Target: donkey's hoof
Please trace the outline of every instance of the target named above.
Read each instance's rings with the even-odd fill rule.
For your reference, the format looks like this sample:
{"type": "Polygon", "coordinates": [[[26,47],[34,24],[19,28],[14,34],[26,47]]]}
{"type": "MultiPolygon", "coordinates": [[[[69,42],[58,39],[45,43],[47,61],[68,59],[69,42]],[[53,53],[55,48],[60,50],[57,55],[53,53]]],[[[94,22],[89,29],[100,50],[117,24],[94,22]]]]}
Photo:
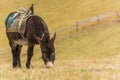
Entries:
{"type": "Polygon", "coordinates": [[[26,68],[29,69],[30,69],[30,65],[27,65],[26,63],[26,68]]]}

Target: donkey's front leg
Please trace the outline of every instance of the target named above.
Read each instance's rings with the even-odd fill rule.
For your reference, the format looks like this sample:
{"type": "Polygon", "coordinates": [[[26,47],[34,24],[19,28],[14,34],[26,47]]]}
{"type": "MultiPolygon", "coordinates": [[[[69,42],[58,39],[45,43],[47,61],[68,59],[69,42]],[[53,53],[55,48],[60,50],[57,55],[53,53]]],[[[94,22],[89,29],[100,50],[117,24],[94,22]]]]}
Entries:
{"type": "Polygon", "coordinates": [[[33,55],[34,44],[28,43],[28,47],[27,54],[27,59],[26,68],[30,68],[30,65],[31,59],[33,55]]]}

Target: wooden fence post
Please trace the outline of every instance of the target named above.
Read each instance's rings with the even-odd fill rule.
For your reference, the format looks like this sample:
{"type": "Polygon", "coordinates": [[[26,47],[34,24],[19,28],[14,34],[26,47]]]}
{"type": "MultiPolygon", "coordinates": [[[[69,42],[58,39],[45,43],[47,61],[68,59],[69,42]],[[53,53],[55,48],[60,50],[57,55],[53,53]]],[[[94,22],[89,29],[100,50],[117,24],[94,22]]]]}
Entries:
{"type": "Polygon", "coordinates": [[[120,15],[118,11],[117,10],[115,11],[117,16],[117,20],[120,21],[120,15]]]}
{"type": "Polygon", "coordinates": [[[76,22],[76,31],[79,31],[79,24],[80,23],[76,22]]]}
{"type": "Polygon", "coordinates": [[[120,21],[120,16],[118,11],[116,9],[115,13],[116,11],[117,18],[116,16],[117,21],[120,21]]]}
{"type": "Polygon", "coordinates": [[[116,12],[117,17],[120,17],[119,13],[116,9],[115,13],[116,12]]]}
{"type": "Polygon", "coordinates": [[[97,21],[99,24],[100,20],[99,15],[97,15],[97,21]]]}

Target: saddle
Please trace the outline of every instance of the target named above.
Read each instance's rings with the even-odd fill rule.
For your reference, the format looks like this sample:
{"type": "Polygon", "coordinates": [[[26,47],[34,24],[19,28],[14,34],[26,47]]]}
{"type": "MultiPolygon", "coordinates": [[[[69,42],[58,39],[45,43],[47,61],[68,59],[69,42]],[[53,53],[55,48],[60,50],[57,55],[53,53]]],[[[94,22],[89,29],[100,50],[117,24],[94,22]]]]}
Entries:
{"type": "Polygon", "coordinates": [[[20,45],[28,45],[28,41],[27,40],[23,35],[25,34],[26,28],[26,22],[30,16],[33,16],[29,14],[25,15],[27,14],[21,14],[16,12],[14,13],[13,13],[7,17],[6,21],[7,25],[7,27],[6,31],[9,32],[15,32],[20,33],[20,34],[22,38],[23,39],[18,39],[17,41],[13,41],[16,43],[20,45]]]}
{"type": "Polygon", "coordinates": [[[17,32],[21,34],[24,34],[26,29],[26,22],[31,15],[30,14],[24,15],[26,14],[22,14],[15,12],[17,13],[14,13],[7,17],[9,18],[6,19],[7,25],[7,32],[17,32]]]}

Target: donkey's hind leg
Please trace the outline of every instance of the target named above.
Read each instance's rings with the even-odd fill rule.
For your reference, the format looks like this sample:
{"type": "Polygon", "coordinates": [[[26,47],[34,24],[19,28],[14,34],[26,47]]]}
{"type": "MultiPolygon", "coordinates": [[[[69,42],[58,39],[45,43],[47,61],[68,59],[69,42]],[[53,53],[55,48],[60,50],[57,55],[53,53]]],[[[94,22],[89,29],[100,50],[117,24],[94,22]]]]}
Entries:
{"type": "Polygon", "coordinates": [[[21,45],[17,45],[16,48],[16,53],[17,63],[17,67],[21,68],[21,66],[20,55],[22,47],[21,45]]]}
{"type": "Polygon", "coordinates": [[[21,67],[20,59],[20,55],[21,49],[22,46],[20,46],[16,44],[12,41],[9,41],[9,43],[11,47],[11,49],[13,61],[12,66],[13,64],[13,68],[17,67],[21,67]]]}

